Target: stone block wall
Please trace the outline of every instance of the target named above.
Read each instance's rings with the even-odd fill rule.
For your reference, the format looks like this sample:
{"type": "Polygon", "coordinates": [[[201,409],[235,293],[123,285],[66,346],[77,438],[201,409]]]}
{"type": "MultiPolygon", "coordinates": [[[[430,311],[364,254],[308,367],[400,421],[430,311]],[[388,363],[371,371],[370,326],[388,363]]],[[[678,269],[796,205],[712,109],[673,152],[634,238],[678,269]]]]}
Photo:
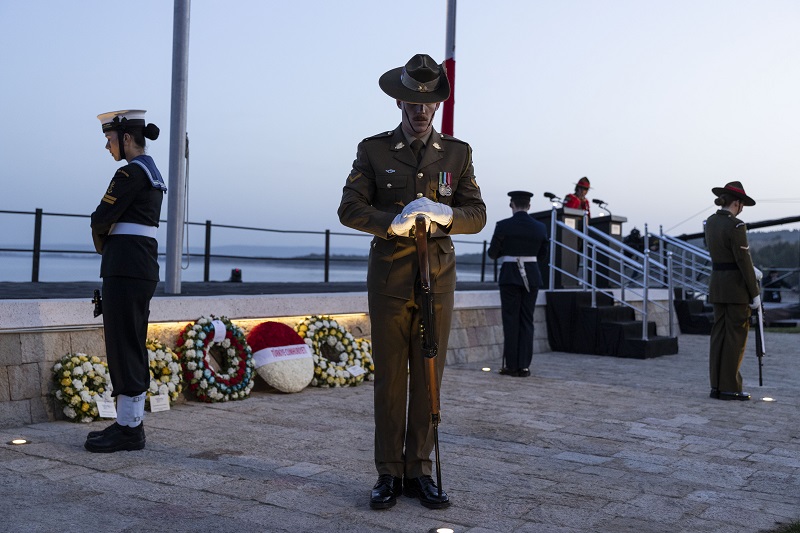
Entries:
{"type": "MultiPolygon", "coordinates": [[[[80,322],[85,302],[62,301],[61,305],[48,302],[49,313],[42,313],[42,305],[30,304],[33,311],[26,317],[26,306],[19,301],[0,302],[0,316],[13,318],[0,320],[0,427],[12,427],[64,418],[53,397],[52,368],[56,361],[68,353],[83,353],[105,358],[103,330],[99,320],[80,322]],[[4,314],[4,304],[15,308],[16,314],[4,314]]],[[[366,295],[298,295],[288,298],[261,297],[165,298],[153,300],[148,336],[159,340],[167,346],[174,347],[179,333],[186,324],[210,313],[227,316],[246,332],[263,320],[273,320],[293,326],[307,315],[330,313],[356,337],[371,338],[369,317],[366,313],[366,295]]],[[[457,293],[446,360],[447,364],[484,362],[494,370],[501,366],[503,337],[499,296],[496,291],[476,291],[468,293],[457,293]]],[[[535,313],[535,353],[549,351],[546,332],[544,302],[541,297],[535,313]]]]}

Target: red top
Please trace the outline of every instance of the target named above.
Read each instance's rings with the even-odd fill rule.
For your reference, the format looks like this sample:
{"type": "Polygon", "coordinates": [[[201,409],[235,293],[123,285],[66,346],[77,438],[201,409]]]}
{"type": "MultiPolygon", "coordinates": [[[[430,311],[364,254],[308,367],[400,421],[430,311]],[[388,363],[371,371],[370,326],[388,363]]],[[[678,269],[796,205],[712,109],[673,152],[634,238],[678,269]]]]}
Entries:
{"type": "Polygon", "coordinates": [[[566,207],[576,209],[580,209],[584,210],[588,213],[590,213],[590,201],[586,198],[581,199],[577,196],[570,193],[565,196],[563,206],[566,207]]]}

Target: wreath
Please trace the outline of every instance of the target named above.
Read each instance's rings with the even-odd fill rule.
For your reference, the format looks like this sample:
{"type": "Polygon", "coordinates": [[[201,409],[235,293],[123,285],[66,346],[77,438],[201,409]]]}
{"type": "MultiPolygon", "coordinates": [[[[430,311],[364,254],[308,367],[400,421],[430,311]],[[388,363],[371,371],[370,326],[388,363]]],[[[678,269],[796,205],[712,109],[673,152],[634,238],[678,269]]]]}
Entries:
{"type": "Polygon", "coordinates": [[[242,330],[225,317],[210,316],[202,317],[192,324],[187,324],[179,335],[176,352],[180,357],[185,380],[189,389],[199,401],[214,402],[244,399],[248,397],[254,383],[254,369],[251,348],[247,343],[242,330]],[[212,355],[212,349],[218,354],[221,360],[219,366],[212,355]]]}
{"type": "Polygon", "coordinates": [[[362,366],[366,372],[363,379],[370,381],[374,381],[375,377],[374,374],[374,362],[372,356],[371,342],[365,338],[356,339],[356,348],[360,351],[362,356],[361,360],[362,366]]]}
{"type": "Polygon", "coordinates": [[[313,352],[314,368],[314,377],[311,382],[311,386],[326,387],[355,386],[362,382],[366,374],[363,365],[363,354],[352,334],[331,317],[314,315],[303,320],[295,326],[296,331],[313,352]]]}
{"type": "Polygon", "coordinates": [[[63,412],[70,421],[77,422],[91,422],[100,418],[97,403],[97,397],[111,401],[112,386],[107,364],[94,355],[90,357],[83,353],[71,353],[66,355],[53,366],[53,377],[56,388],[54,395],[57,400],[62,406],[63,412]]]}
{"type": "Polygon", "coordinates": [[[298,392],[308,386],[314,376],[314,363],[311,349],[295,331],[292,327],[278,322],[267,321],[259,324],[250,330],[247,336],[247,341],[253,351],[253,361],[257,372],[268,385],[282,392],[289,393],[298,392]]]}
{"type": "Polygon", "coordinates": [[[182,391],[182,385],[180,359],[171,349],[156,339],[147,339],[146,344],[150,375],[150,385],[147,391],[147,398],[153,395],[168,395],[170,402],[174,402],[182,391]]]}

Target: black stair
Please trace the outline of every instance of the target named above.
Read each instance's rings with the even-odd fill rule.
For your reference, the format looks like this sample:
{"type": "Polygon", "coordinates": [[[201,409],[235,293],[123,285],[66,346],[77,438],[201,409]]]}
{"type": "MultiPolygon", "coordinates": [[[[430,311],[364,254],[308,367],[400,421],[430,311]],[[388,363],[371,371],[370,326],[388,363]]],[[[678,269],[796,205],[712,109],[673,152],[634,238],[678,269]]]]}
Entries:
{"type": "Polygon", "coordinates": [[[682,333],[689,334],[693,334],[710,335],[714,320],[713,311],[713,306],[702,300],[694,299],[675,299],[674,303],[680,329],[682,333]]]}
{"type": "Polygon", "coordinates": [[[547,319],[548,337],[552,350],[557,351],[636,358],[648,358],[678,353],[677,338],[656,336],[656,323],[650,321],[647,326],[647,340],[642,340],[642,322],[635,320],[634,310],[622,305],[613,305],[613,299],[601,294],[597,295],[596,307],[591,307],[591,293],[581,291],[577,292],[547,292],[547,319]]]}

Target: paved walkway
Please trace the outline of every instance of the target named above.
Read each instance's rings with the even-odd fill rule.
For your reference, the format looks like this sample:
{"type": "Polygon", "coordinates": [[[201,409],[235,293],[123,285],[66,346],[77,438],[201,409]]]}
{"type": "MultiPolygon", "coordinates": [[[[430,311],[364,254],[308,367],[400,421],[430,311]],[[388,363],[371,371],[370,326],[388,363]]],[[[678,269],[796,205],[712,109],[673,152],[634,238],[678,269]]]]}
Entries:
{"type": "Polygon", "coordinates": [[[86,431],[106,425],[99,422],[89,426],[60,421],[0,431],[0,531],[256,532],[260,531],[423,532],[445,525],[457,532],[692,532],[749,533],[765,531],[800,518],[800,371],[797,364],[798,334],[769,333],[764,387],[758,388],[756,360],[749,346],[743,370],[747,388],[755,397],[772,396],[778,401],[724,402],[707,398],[707,336],[681,336],[679,354],[651,360],[633,360],[559,353],[537,354],[531,378],[508,378],[472,365],[447,367],[444,378],[441,433],[444,485],[454,503],[448,510],[432,511],[403,496],[392,510],[373,511],[368,508],[368,492],[376,477],[372,462],[372,385],[343,389],[308,389],[292,396],[261,391],[245,401],[222,404],[180,403],[167,412],[148,415],[146,450],[98,456],[82,450],[86,431]],[[18,435],[31,439],[31,444],[13,447],[5,443],[18,435]]]}

